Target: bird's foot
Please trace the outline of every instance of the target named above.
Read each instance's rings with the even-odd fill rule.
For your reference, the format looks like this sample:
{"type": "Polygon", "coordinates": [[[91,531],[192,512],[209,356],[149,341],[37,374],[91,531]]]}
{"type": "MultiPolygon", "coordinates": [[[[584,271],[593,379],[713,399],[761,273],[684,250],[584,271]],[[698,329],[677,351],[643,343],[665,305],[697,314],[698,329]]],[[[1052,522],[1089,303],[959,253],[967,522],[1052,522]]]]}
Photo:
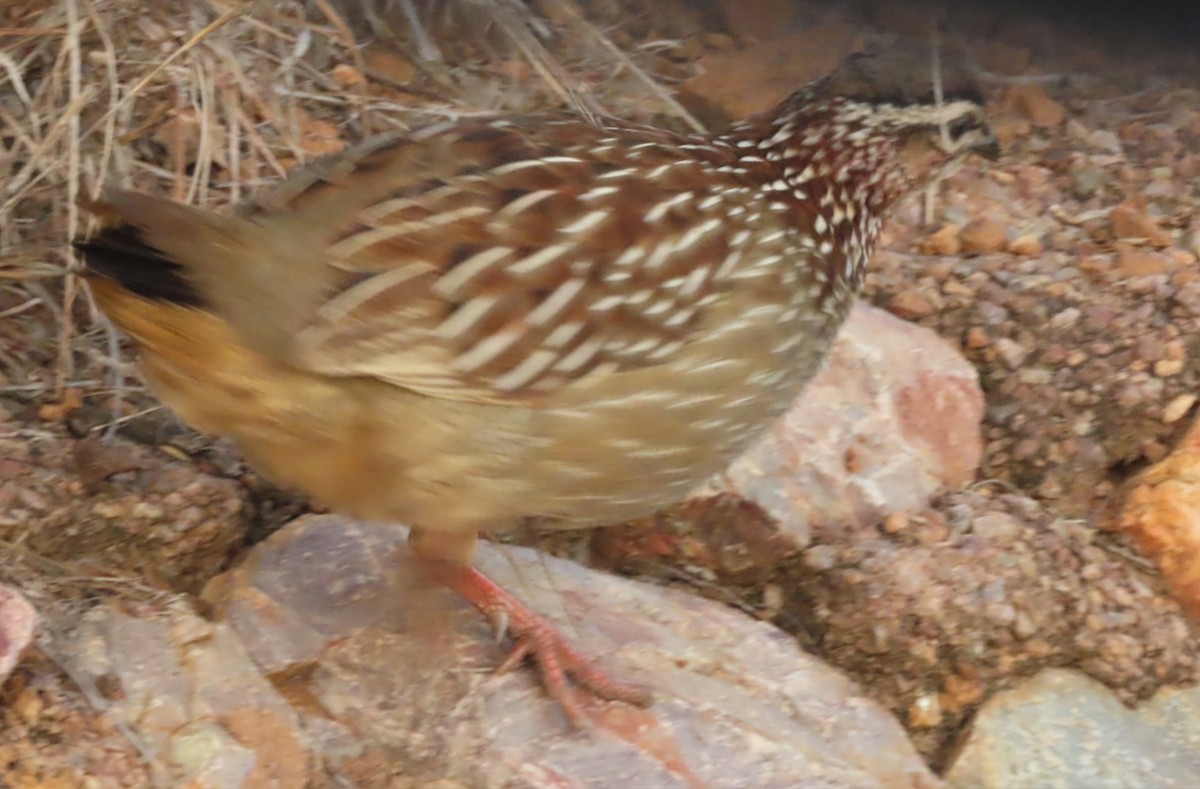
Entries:
{"type": "Polygon", "coordinates": [[[499,636],[510,633],[517,644],[496,671],[501,673],[511,670],[528,657],[536,663],[547,692],[558,702],[574,727],[578,729],[588,728],[591,722],[581,704],[571,680],[593,695],[603,699],[628,703],[640,707],[650,706],[651,696],[647,690],[614,679],[583,655],[548,621],[531,610],[515,596],[503,589],[480,571],[470,567],[458,567],[451,570],[445,578],[445,584],[466,599],[496,623],[499,636]]]}

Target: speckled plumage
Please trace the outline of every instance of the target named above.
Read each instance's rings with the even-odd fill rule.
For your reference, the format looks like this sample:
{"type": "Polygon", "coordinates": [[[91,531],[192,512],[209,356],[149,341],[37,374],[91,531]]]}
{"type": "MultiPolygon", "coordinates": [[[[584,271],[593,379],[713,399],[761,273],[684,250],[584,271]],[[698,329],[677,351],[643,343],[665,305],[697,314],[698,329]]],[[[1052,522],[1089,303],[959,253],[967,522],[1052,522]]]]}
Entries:
{"type": "Polygon", "coordinates": [[[350,515],[410,523],[431,554],[468,563],[475,535],[533,518],[570,527],[611,523],[653,512],[722,468],[786,408],[820,365],[849,309],[888,206],[962,152],[992,143],[977,102],[951,93],[940,107],[878,83],[898,72],[870,67],[875,80],[859,99],[850,87],[876,55],[854,59],[836,75],[718,137],[684,136],[606,119],[599,128],[565,115],[459,120],[375,140],[300,173],[228,218],[132,192],[109,192],[99,208],[111,225],[82,247],[99,304],[141,345],[147,373],[163,400],[199,428],[233,436],[262,471],[350,515]]]}

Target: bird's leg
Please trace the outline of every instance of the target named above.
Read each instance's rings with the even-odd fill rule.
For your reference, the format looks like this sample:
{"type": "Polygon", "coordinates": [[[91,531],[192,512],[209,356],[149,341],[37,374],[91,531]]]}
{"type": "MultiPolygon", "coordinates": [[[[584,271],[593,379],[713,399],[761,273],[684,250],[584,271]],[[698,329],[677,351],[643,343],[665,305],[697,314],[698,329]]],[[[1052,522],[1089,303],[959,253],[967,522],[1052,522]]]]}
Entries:
{"type": "Polygon", "coordinates": [[[528,656],[536,662],[543,682],[551,696],[561,704],[568,717],[577,728],[584,728],[587,720],[568,682],[568,677],[596,696],[607,700],[620,701],[644,707],[651,702],[646,690],[613,679],[568,642],[551,623],[531,610],[515,596],[502,588],[480,571],[472,567],[457,567],[447,573],[445,583],[494,621],[503,622],[516,641],[516,646],[498,669],[500,673],[510,670],[528,656]]]}
{"type": "Polygon", "coordinates": [[[644,689],[615,680],[578,651],[553,625],[474,567],[455,561],[473,553],[473,546],[451,545],[461,539],[443,534],[433,535],[414,528],[410,541],[416,554],[434,563],[436,580],[465,598],[497,625],[500,634],[508,633],[515,639],[515,647],[498,669],[498,674],[511,670],[527,657],[536,662],[545,689],[561,706],[574,727],[588,728],[589,721],[571,684],[570,679],[596,697],[646,707],[652,702],[649,693],[644,689]]]}

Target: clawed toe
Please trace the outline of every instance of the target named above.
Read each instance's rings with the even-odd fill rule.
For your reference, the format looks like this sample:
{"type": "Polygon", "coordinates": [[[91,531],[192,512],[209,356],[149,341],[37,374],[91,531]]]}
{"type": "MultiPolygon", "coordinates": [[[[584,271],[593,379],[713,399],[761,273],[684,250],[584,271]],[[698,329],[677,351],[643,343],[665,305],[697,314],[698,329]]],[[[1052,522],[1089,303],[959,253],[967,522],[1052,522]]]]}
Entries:
{"type": "Polygon", "coordinates": [[[622,702],[641,707],[649,706],[653,699],[646,689],[614,679],[568,642],[551,623],[533,612],[519,600],[474,568],[457,568],[446,580],[447,584],[487,615],[497,628],[498,635],[502,637],[506,630],[516,644],[497,669],[497,674],[511,671],[528,658],[535,663],[546,691],[558,702],[573,726],[578,729],[590,728],[591,719],[584,709],[580,690],[603,700],[622,702]]]}

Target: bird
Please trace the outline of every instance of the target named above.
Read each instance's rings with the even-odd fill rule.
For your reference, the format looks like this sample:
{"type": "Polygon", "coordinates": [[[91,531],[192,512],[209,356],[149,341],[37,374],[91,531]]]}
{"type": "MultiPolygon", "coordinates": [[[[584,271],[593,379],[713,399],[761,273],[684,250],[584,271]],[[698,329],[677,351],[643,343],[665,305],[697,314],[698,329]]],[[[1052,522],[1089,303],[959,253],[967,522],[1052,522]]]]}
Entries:
{"type": "Polygon", "coordinates": [[[943,59],[939,90],[933,90],[927,50],[874,46],[850,56],[828,76],[804,86],[774,108],[714,134],[682,134],[602,116],[592,123],[566,112],[462,117],[382,135],[308,166],[226,214],[127,189],[106,188],[87,203],[99,228],[77,245],[95,302],[140,350],[142,371],[158,397],[198,430],[230,437],[263,475],[351,518],[408,524],[412,552],[438,569],[437,578],[506,630],[516,643],[504,667],[531,659],[571,725],[587,727],[589,697],[647,706],[649,690],[611,677],[538,614],[472,566],[477,538],[532,522],[555,529],[622,523],[668,506],[726,466],[787,409],[822,364],[862,282],[889,207],[973,152],[994,158],[999,151],[970,65],[943,59]]]}

